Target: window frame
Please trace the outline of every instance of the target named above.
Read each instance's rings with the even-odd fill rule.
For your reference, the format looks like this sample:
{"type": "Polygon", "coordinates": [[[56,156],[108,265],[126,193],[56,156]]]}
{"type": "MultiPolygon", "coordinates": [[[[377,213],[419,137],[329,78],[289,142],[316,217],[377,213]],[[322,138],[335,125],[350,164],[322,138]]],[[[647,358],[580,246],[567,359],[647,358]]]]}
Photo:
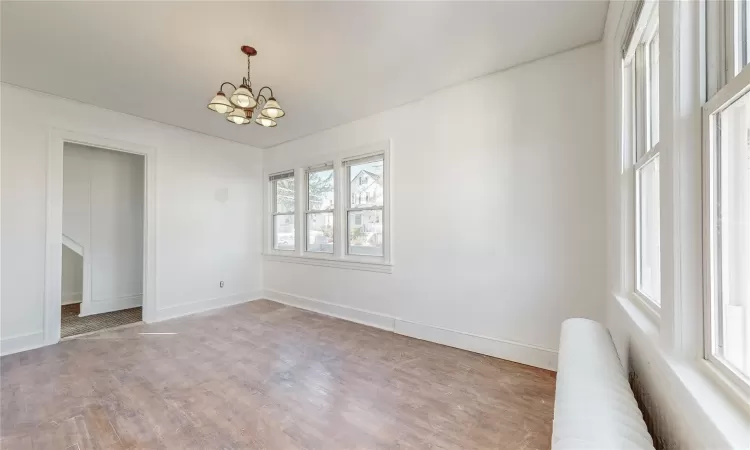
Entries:
{"type": "Polygon", "coordinates": [[[304,253],[324,255],[331,255],[335,254],[337,241],[336,210],[338,203],[336,193],[337,185],[335,168],[333,162],[327,162],[314,166],[307,167],[304,172],[304,190],[305,194],[304,198],[305,210],[303,219],[304,223],[304,253]],[[333,191],[334,201],[333,208],[317,210],[310,209],[310,187],[309,180],[310,174],[330,170],[333,174],[333,191]],[[311,214],[330,214],[332,215],[333,231],[333,242],[331,252],[309,250],[309,218],[311,214]]]}
{"type": "MultiPolygon", "coordinates": [[[[703,329],[703,356],[719,374],[742,392],[746,399],[750,399],[750,376],[741,373],[717,354],[718,342],[717,335],[723,332],[723,326],[716,324],[721,322],[722,316],[717,309],[721,307],[720,276],[717,267],[717,260],[720,255],[720,246],[717,241],[718,197],[717,187],[721,180],[717,155],[720,145],[721,136],[716,131],[718,127],[718,115],[744,95],[750,93],[750,66],[746,66],[704,103],[702,110],[702,134],[703,138],[702,153],[702,169],[703,173],[702,196],[703,226],[703,329]]],[[[735,51],[731,48],[726,51],[735,51]]]]}
{"type": "Polygon", "coordinates": [[[392,149],[391,140],[383,140],[347,150],[316,155],[304,155],[290,162],[288,158],[277,162],[270,160],[264,172],[267,177],[273,174],[291,172],[290,166],[294,168],[296,197],[295,202],[295,231],[296,242],[295,251],[283,251],[274,249],[273,220],[274,207],[272,203],[274,198],[270,183],[266,183],[267,191],[265,196],[267,219],[263,221],[265,228],[263,232],[264,238],[263,254],[266,261],[272,261],[323,266],[383,273],[391,273],[393,268],[391,195],[393,178],[392,149]],[[383,161],[383,256],[377,256],[348,254],[348,231],[346,223],[349,190],[344,162],[375,156],[381,154],[383,161]],[[308,169],[314,169],[324,164],[332,165],[334,172],[334,242],[333,253],[307,251],[307,241],[308,188],[307,173],[308,169]],[[337,245],[346,239],[347,245],[337,245]]]}
{"type": "MultiPolygon", "coordinates": [[[[351,166],[383,160],[383,176],[384,184],[386,177],[385,156],[381,153],[374,153],[376,154],[342,160],[343,172],[346,180],[347,180],[344,197],[350,200],[352,199],[351,184],[351,166]]],[[[352,201],[347,201],[344,213],[343,211],[344,228],[346,239],[346,255],[352,257],[372,257],[367,255],[363,255],[351,252],[349,234],[349,214],[352,212],[377,211],[381,211],[382,222],[385,222],[385,185],[384,190],[383,206],[352,208],[352,201]]],[[[386,227],[383,223],[383,256],[373,256],[379,258],[385,256],[386,227]]],[[[360,192],[358,202],[362,203],[362,195],[360,192]]]]}
{"type": "Polygon", "coordinates": [[[628,52],[639,10],[652,0],[611,4],[615,20],[605,35],[612,36],[605,43],[614,96],[609,111],[613,133],[607,133],[617,151],[611,160],[612,189],[618,203],[612,206],[617,218],[612,226],[617,235],[612,283],[614,300],[623,310],[646,343],[656,349],[665,372],[677,377],[681,388],[692,395],[710,415],[723,417],[715,426],[724,438],[740,447],[747,443],[744,425],[750,417],[750,396],[745,388],[724,374],[720,367],[705,356],[704,336],[708,329],[704,315],[703,164],[703,105],[724,83],[726,72],[724,49],[724,7],[716,8],[722,2],[660,2],[660,139],[663,143],[660,172],[662,295],[661,311],[655,312],[634,292],[635,242],[634,218],[635,210],[635,177],[631,175],[635,137],[629,104],[629,73],[623,63],[628,52]],[[716,33],[715,21],[722,25],[721,33],[716,33]]]}
{"type": "MultiPolygon", "coordinates": [[[[622,149],[623,173],[631,179],[629,183],[632,187],[633,197],[631,217],[633,218],[632,278],[632,294],[652,317],[658,318],[661,308],[661,293],[657,302],[641,290],[641,208],[642,204],[641,189],[641,170],[660,156],[663,138],[660,130],[658,142],[652,143],[653,136],[652,123],[652,82],[650,46],[659,29],[658,3],[654,1],[646,1],[635,18],[634,27],[622,59],[623,73],[621,87],[623,91],[623,124],[622,149]]],[[[661,211],[661,186],[659,204],[661,211]]],[[[656,113],[660,114],[661,109],[659,106],[656,113]]],[[[661,125],[660,117],[656,124],[661,125]]]]}
{"type": "Polygon", "coordinates": [[[270,248],[274,251],[287,253],[296,251],[297,247],[297,235],[296,212],[298,208],[296,207],[297,199],[297,181],[293,170],[287,170],[268,175],[271,193],[270,230],[270,240],[271,238],[270,248]],[[294,218],[295,226],[295,243],[293,249],[282,249],[276,247],[276,242],[275,221],[277,216],[291,216],[294,218]],[[295,190],[294,207],[291,212],[278,212],[278,202],[277,195],[278,181],[280,181],[291,177],[294,181],[295,190]],[[282,178],[275,178],[283,175],[287,175],[291,173],[291,176],[286,176],[282,178]]]}

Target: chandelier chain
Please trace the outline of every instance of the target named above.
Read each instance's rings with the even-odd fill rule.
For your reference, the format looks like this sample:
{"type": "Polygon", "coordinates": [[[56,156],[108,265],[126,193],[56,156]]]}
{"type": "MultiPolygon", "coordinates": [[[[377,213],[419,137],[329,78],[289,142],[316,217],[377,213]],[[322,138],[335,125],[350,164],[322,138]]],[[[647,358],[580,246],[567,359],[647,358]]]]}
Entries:
{"type": "Polygon", "coordinates": [[[250,58],[248,55],[247,60],[247,87],[249,88],[253,87],[253,83],[254,82],[250,81],[250,58]]]}

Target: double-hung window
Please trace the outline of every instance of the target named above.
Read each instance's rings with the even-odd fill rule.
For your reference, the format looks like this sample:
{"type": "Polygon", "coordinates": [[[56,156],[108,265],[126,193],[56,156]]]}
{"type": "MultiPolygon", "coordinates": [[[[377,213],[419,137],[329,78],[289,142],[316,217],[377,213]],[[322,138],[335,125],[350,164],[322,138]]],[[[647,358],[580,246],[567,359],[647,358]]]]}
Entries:
{"type": "Polygon", "coordinates": [[[279,250],[292,251],[296,249],[295,238],[295,183],[294,170],[270,176],[270,181],[272,188],[272,218],[273,240],[273,250],[279,250]]]}
{"type": "Polygon", "coordinates": [[[722,2],[725,14],[711,14],[710,8],[717,8],[716,4],[707,1],[707,31],[710,36],[722,36],[726,39],[713,39],[717,45],[707,47],[707,99],[703,109],[703,184],[705,320],[705,357],[728,377],[750,392],[750,70],[748,54],[748,6],[746,1],[722,2]],[[709,64],[723,59],[723,64],[709,64]],[[722,16],[725,20],[709,20],[722,16]]]}
{"type": "Polygon", "coordinates": [[[344,161],[347,184],[347,192],[345,196],[349,201],[346,210],[346,226],[348,238],[347,245],[347,254],[352,255],[375,256],[383,256],[384,232],[384,159],[382,155],[344,161]]]}
{"type": "Polygon", "coordinates": [[[308,168],[306,172],[307,190],[306,229],[306,252],[333,253],[334,243],[334,171],[332,163],[314,168],[308,168]]]}
{"type": "Polygon", "coordinates": [[[290,263],[349,268],[391,274],[392,266],[390,195],[391,154],[390,141],[381,141],[353,149],[315,156],[307,155],[294,164],[285,159],[276,166],[271,163],[267,174],[265,236],[264,251],[269,259],[290,263]]]}
{"type": "Polygon", "coordinates": [[[631,37],[624,48],[623,72],[624,128],[624,140],[627,144],[624,161],[624,169],[634,177],[635,235],[635,290],[638,296],[646,300],[651,307],[658,309],[661,297],[660,192],[659,77],[659,29],[658,2],[644,2],[638,12],[631,31],[631,37]]]}

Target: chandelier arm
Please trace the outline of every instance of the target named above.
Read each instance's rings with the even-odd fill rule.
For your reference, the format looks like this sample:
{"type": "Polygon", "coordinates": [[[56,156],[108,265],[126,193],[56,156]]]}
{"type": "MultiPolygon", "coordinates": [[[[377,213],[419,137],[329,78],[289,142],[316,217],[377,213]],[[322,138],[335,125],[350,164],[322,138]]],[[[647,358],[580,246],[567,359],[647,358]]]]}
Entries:
{"type": "Polygon", "coordinates": [[[269,90],[271,94],[270,97],[274,97],[273,92],[271,88],[267,86],[263,86],[258,92],[258,97],[260,97],[260,93],[265,89],[267,89],[269,90]]]}
{"type": "Polygon", "coordinates": [[[229,82],[223,82],[220,87],[220,91],[223,92],[223,87],[228,84],[228,85],[232,86],[233,90],[232,92],[237,89],[235,85],[233,83],[229,82]]]}

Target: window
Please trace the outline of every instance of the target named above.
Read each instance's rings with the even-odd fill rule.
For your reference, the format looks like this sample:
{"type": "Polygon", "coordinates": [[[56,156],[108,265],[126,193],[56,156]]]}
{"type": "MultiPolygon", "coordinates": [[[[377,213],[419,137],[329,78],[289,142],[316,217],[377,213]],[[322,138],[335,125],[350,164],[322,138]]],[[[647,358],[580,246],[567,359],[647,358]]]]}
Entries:
{"type": "Polygon", "coordinates": [[[748,39],[750,36],[750,21],[748,19],[750,12],[747,0],[725,1],[725,11],[726,17],[724,34],[733,37],[728,40],[727,44],[726,67],[730,69],[726,79],[730,79],[735,75],[739,73],[750,61],[750,46],[748,46],[748,39]]]}
{"type": "Polygon", "coordinates": [[[295,186],[294,171],[279,174],[269,177],[272,185],[273,211],[273,249],[278,250],[294,251],[296,247],[295,242],[295,186]]]}
{"type": "Polygon", "coordinates": [[[658,3],[646,2],[638,13],[624,57],[623,102],[625,122],[629,125],[622,128],[625,135],[623,141],[628,143],[624,169],[634,176],[635,200],[635,291],[653,307],[660,306],[661,277],[660,214],[660,182],[659,169],[660,165],[659,98],[659,28],[658,3]]]}
{"type": "Polygon", "coordinates": [[[384,159],[382,155],[368,158],[346,161],[344,165],[348,182],[348,188],[352,194],[345,196],[352,199],[346,210],[347,233],[348,237],[347,253],[351,255],[383,256],[383,232],[382,219],[384,207],[384,159]]]}
{"type": "MultiPolygon", "coordinates": [[[[725,41],[725,47],[715,46],[707,48],[708,56],[717,59],[716,52],[723,53],[724,61],[735,62],[726,66],[732,69],[725,73],[726,83],[710,95],[704,107],[704,225],[704,264],[706,343],[706,358],[728,377],[750,392],[750,69],[748,65],[748,6],[745,0],[725,4],[730,12],[723,26],[734,37],[725,41]]],[[[721,68],[715,69],[708,79],[721,80],[721,68]]],[[[721,21],[708,21],[707,27],[722,28],[721,21]]]]}
{"type": "Polygon", "coordinates": [[[319,161],[304,161],[321,164],[298,167],[268,174],[268,183],[265,229],[264,256],[269,259],[291,263],[348,268],[384,273],[392,273],[390,241],[390,142],[384,141],[357,148],[356,152],[349,151],[331,154],[319,161]],[[301,198],[294,194],[298,188],[301,198]]]}
{"type": "Polygon", "coordinates": [[[306,223],[307,230],[306,237],[306,251],[311,252],[333,253],[334,239],[334,171],[331,165],[315,169],[310,169],[306,172],[307,182],[307,200],[306,223]]]}

